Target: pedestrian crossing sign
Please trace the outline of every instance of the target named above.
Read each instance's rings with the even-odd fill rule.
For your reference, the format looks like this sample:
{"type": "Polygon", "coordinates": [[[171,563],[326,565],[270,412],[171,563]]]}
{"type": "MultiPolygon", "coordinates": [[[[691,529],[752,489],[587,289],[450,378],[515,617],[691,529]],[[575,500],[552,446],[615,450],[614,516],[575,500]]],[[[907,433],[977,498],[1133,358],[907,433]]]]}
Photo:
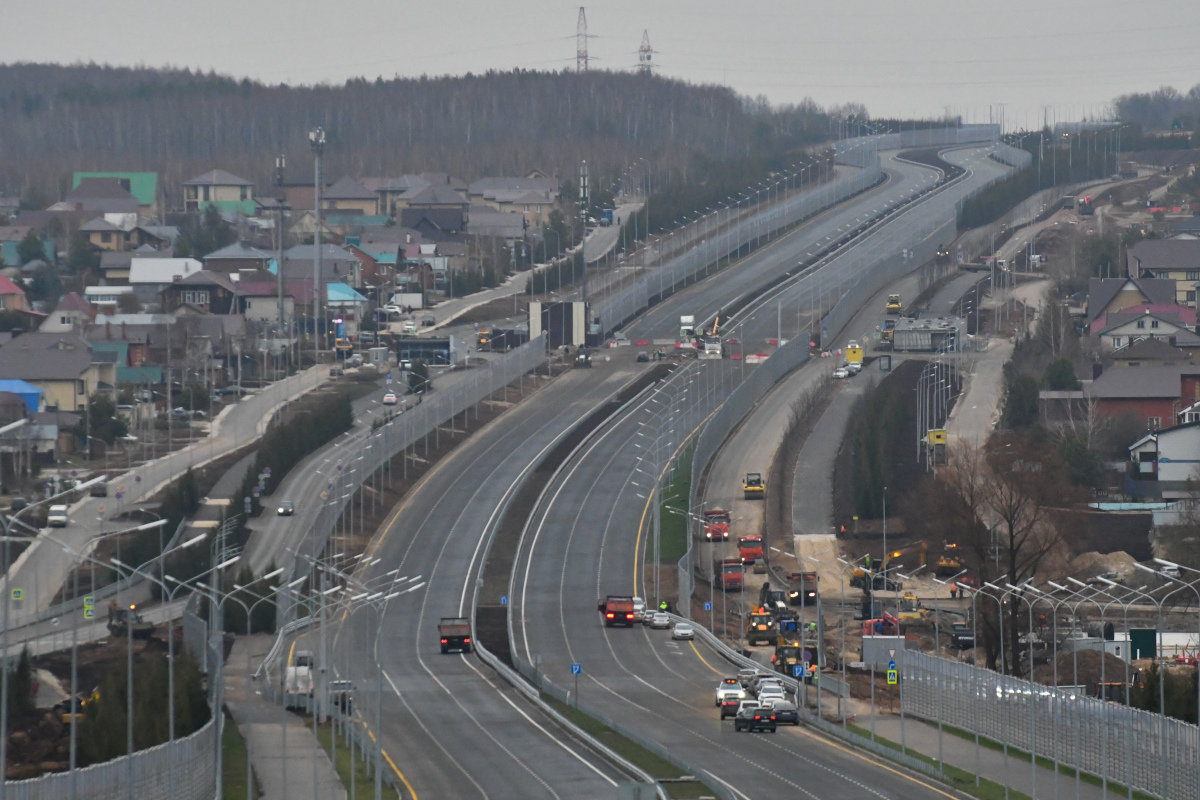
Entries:
{"type": "Polygon", "coordinates": [[[89,607],[84,609],[84,615],[85,619],[94,619],[95,615],[95,611],[94,608],[89,607]]]}
{"type": "Polygon", "coordinates": [[[894,669],[887,669],[887,685],[896,685],[898,682],[898,670],[894,669]]]}
{"type": "Polygon", "coordinates": [[[84,608],[94,608],[94,595],[85,595],[83,599],[83,604],[84,608]]]}
{"type": "Polygon", "coordinates": [[[11,597],[12,601],[17,602],[21,602],[23,599],[23,589],[19,588],[13,588],[11,591],[11,597]]]}

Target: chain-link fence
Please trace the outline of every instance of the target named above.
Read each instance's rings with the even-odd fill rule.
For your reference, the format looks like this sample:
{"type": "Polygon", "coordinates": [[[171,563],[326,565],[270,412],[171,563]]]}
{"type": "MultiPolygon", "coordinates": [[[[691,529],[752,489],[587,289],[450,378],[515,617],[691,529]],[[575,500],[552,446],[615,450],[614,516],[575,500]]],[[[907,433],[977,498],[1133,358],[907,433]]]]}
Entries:
{"type": "MultiPolygon", "coordinates": [[[[429,439],[440,440],[441,427],[449,425],[452,433],[456,428],[456,418],[546,361],[546,339],[544,334],[480,367],[472,368],[468,376],[448,387],[422,395],[421,402],[383,424],[358,434],[358,448],[353,463],[339,464],[323,493],[323,502],[312,532],[303,542],[309,557],[316,557],[322,551],[351,500],[369,478],[387,465],[399,454],[414,453],[423,442],[428,455],[429,439]]],[[[293,560],[291,574],[283,578],[284,583],[307,571],[308,560],[299,555],[293,560]]]]}
{"type": "Polygon", "coordinates": [[[1103,777],[1160,798],[1196,798],[1200,789],[1200,743],[1197,726],[1096,698],[1083,696],[1070,689],[1057,689],[969,665],[913,651],[905,652],[902,704],[904,713],[946,724],[1029,753],[1103,777]]]}
{"type": "Polygon", "coordinates": [[[171,798],[175,800],[211,800],[215,793],[215,723],[212,719],[201,728],[186,737],[126,756],[70,772],[56,773],[33,779],[6,782],[7,800],[61,800],[68,797],[76,797],[80,800],[124,800],[130,796],[128,760],[132,758],[133,798],[171,798]]]}

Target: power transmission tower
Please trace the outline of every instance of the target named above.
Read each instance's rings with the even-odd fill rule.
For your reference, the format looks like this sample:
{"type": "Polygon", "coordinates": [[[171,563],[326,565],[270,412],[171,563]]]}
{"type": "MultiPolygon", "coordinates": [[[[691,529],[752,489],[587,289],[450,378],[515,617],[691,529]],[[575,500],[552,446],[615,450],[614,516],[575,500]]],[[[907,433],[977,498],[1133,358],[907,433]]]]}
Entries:
{"type": "Polygon", "coordinates": [[[647,75],[651,74],[655,65],[651,62],[654,51],[650,43],[648,35],[648,30],[644,29],[642,41],[638,51],[638,61],[637,70],[639,74],[647,75]]]}
{"type": "Polygon", "coordinates": [[[590,38],[587,32],[587,23],[585,9],[582,5],[579,9],[577,25],[577,72],[584,72],[588,70],[588,57],[587,39],[590,38]]]}

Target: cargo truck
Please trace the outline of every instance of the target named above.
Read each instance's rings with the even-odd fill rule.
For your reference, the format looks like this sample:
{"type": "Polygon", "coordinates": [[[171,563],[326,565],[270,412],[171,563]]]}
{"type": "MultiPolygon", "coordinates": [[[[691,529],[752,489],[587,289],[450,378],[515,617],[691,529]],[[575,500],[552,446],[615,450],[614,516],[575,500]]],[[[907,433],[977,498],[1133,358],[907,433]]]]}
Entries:
{"type": "Polygon", "coordinates": [[[470,620],[466,618],[440,618],[438,630],[440,640],[441,652],[445,654],[453,651],[465,653],[470,653],[472,649],[470,620]]]}
{"type": "Polygon", "coordinates": [[[790,605],[816,606],[818,598],[818,573],[810,571],[811,572],[792,572],[789,577],[790,588],[788,593],[790,605]]]}
{"type": "Polygon", "coordinates": [[[680,315],[680,327],[679,338],[680,342],[693,342],[695,335],[695,319],[694,315],[680,315]]]}
{"type": "Polygon", "coordinates": [[[751,565],[763,559],[763,545],[761,536],[757,535],[748,535],[738,537],[739,556],[743,565],[751,565]]]}
{"type": "Polygon", "coordinates": [[[315,658],[311,651],[304,650],[296,652],[292,664],[286,668],[285,679],[285,708],[293,708],[306,707],[314,692],[313,676],[315,664],[315,658]]]}
{"type": "Polygon", "coordinates": [[[622,626],[633,627],[635,619],[635,599],[631,596],[610,595],[598,602],[598,607],[604,616],[605,625],[609,627],[622,626]]]}
{"type": "Polygon", "coordinates": [[[727,591],[741,591],[743,587],[743,565],[740,558],[729,558],[714,561],[713,570],[714,587],[723,589],[727,591]]]}
{"type": "Polygon", "coordinates": [[[723,541],[729,538],[730,514],[728,509],[720,508],[711,508],[703,511],[705,540],[710,541],[723,541]]]}

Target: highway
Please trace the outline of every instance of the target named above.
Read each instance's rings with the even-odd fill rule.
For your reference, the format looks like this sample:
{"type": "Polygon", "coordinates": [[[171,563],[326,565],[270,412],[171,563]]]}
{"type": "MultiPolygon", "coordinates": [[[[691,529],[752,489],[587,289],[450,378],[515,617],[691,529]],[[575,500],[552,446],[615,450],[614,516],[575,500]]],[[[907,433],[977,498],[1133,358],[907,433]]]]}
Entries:
{"type": "MultiPolygon", "coordinates": [[[[676,374],[653,394],[603,428],[551,486],[519,556],[512,606],[516,655],[528,660],[540,655],[542,671],[552,680],[566,686],[569,663],[582,663],[586,680],[580,687],[580,697],[695,764],[704,765],[713,781],[730,785],[743,797],[811,796],[840,797],[848,792],[886,797],[953,796],[802,729],[771,736],[734,734],[731,723],[721,723],[712,704],[716,682],[731,669],[718,655],[702,647],[670,642],[669,634],[638,628],[631,631],[603,628],[595,609],[595,598],[610,593],[635,593],[653,603],[656,595],[644,569],[650,504],[644,490],[657,466],[646,453],[658,424],[655,417],[669,412],[674,422],[665,450],[671,450],[702,422],[709,409],[691,402],[688,393],[705,386],[735,384],[744,364],[728,360],[698,363],[676,374]]],[[[670,337],[681,309],[695,309],[698,317],[727,303],[731,292],[718,278],[683,291],[648,314],[631,336],[670,337]]],[[[777,333],[776,302],[795,319],[822,283],[805,278],[749,312],[726,334],[747,342],[764,342],[777,333]]],[[[969,166],[967,177],[926,203],[953,204],[964,192],[1006,170],[977,147],[947,155],[969,166]]],[[[827,369],[818,361],[798,372],[827,369]]],[[[824,268],[837,276],[838,259],[824,268]]]]}
{"type": "MultiPolygon", "coordinates": [[[[466,441],[430,471],[400,505],[373,543],[371,557],[378,560],[362,577],[383,581],[390,572],[420,588],[390,601],[377,628],[368,609],[360,610],[338,633],[334,668],[355,680],[364,717],[371,720],[369,687],[374,685],[372,631],[379,631],[378,657],[384,666],[382,741],[406,783],[420,796],[545,797],[612,796],[613,771],[571,742],[546,719],[471,657],[441,654],[436,639],[437,618],[468,613],[481,550],[504,501],[521,482],[524,472],[546,454],[554,441],[647,368],[633,361],[637,347],[603,352],[613,360],[559,378],[466,441]]],[[[932,184],[937,175],[927,168],[895,161],[893,180],[840,208],[829,211],[740,264],[669,299],[651,314],[659,323],[634,323],[644,335],[674,336],[680,315],[699,305],[716,311],[737,288],[761,284],[792,266],[824,240],[830,241],[901,197],[932,184]]],[[[624,520],[641,509],[641,502],[627,495],[630,454],[637,452],[622,428],[621,436],[606,436],[604,442],[617,442],[612,471],[570,485],[595,488],[609,501],[597,518],[615,515],[624,520]]],[[[585,631],[595,624],[595,580],[577,581],[562,562],[544,561],[539,550],[536,568],[559,569],[538,584],[537,592],[558,593],[567,574],[586,613],[585,631]]],[[[637,518],[620,529],[621,542],[603,559],[579,570],[579,576],[620,568],[623,588],[632,576],[637,518]]],[[[586,534],[587,542],[604,542],[601,534],[594,535],[593,519],[580,520],[560,529],[567,534],[551,537],[559,545],[586,534]]],[[[562,645],[570,641],[560,620],[547,619],[539,632],[555,641],[553,659],[560,660],[562,645]]],[[[713,378],[725,373],[731,388],[734,361],[704,365],[713,378]]],[[[580,488],[571,512],[581,512],[598,500],[580,488]]],[[[552,600],[535,606],[551,618],[559,606],[552,600]]],[[[705,387],[698,383],[687,389],[695,396],[705,387]]],[[[551,507],[556,513],[565,507],[565,497],[551,507]]],[[[797,789],[785,780],[779,788],[797,789]]]]}

